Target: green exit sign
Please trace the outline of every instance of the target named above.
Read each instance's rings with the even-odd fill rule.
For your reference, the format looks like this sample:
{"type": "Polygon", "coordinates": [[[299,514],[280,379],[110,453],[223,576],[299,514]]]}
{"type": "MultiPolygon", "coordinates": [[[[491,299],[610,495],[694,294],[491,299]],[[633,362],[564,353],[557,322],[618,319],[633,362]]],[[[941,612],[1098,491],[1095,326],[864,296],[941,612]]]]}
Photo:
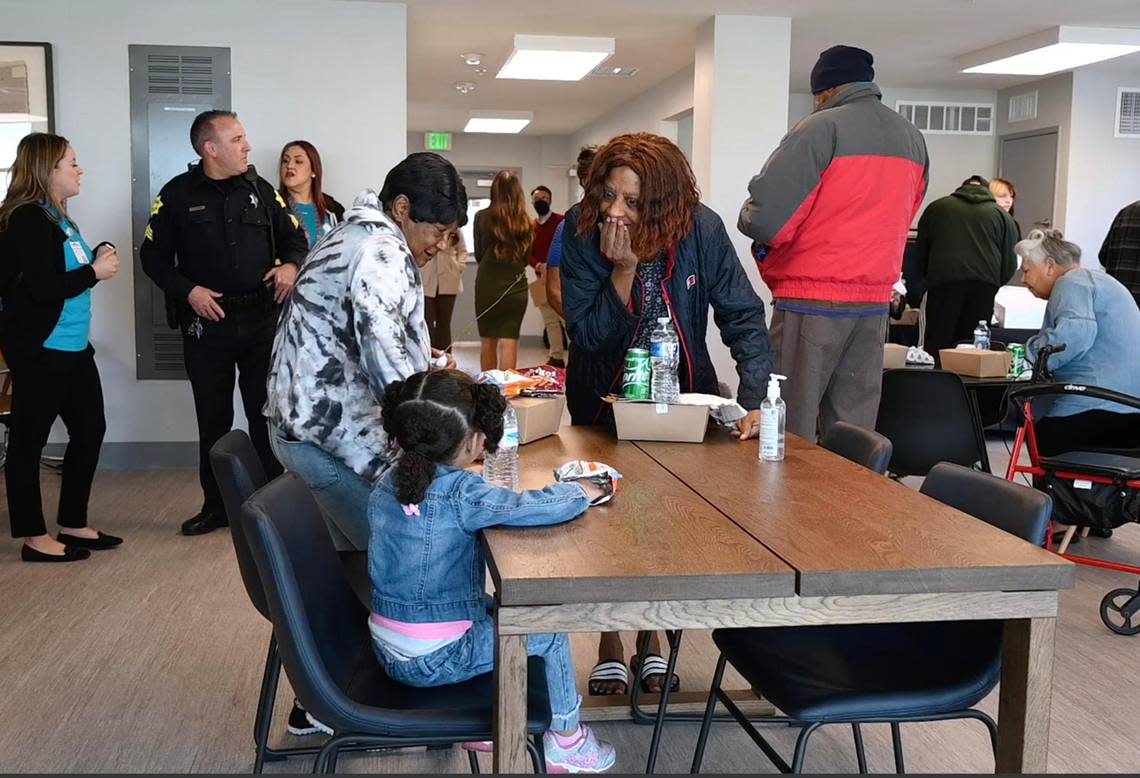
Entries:
{"type": "Polygon", "coordinates": [[[431,151],[447,151],[451,150],[451,145],[452,135],[448,132],[427,132],[425,135],[425,149],[431,151]]]}

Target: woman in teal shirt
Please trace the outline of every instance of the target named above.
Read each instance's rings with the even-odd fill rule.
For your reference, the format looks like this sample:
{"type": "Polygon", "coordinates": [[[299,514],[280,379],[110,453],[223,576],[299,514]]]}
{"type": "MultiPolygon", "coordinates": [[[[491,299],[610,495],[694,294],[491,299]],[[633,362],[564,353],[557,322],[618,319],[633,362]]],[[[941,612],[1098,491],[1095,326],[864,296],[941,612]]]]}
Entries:
{"type": "Polygon", "coordinates": [[[323,192],[323,168],[320,156],[314,145],[304,140],[295,140],[286,144],[281,153],[279,191],[290,209],[296,221],[306,235],[310,249],[342,219],[345,209],[339,202],[323,192]]]}
{"type": "Polygon", "coordinates": [[[22,559],[29,562],[65,562],[88,558],[91,549],[102,550],[120,545],[121,539],[94,529],[87,524],[88,501],[105,429],[101,384],[90,341],[91,289],[97,282],[115,276],[120,264],[113,244],[100,243],[93,252],[67,213],[67,200],[79,193],[82,173],[71,145],[61,136],[35,132],[20,141],[6,197],[0,207],[0,288],[3,306],[0,346],[13,376],[10,433],[5,472],[12,537],[23,538],[22,559]],[[40,457],[56,417],[63,420],[70,436],[64,459],[57,521],[61,529],[54,540],[47,532],[39,480],[40,457]]]}

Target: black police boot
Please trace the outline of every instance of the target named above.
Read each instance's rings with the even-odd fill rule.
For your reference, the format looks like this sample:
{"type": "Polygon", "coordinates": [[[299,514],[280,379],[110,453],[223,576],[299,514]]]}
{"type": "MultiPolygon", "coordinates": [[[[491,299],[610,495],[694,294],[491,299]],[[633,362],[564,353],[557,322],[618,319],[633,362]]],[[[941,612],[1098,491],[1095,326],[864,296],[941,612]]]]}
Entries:
{"type": "Polygon", "coordinates": [[[181,534],[188,536],[195,536],[209,533],[216,529],[229,526],[226,516],[204,509],[181,525],[181,534]]]}

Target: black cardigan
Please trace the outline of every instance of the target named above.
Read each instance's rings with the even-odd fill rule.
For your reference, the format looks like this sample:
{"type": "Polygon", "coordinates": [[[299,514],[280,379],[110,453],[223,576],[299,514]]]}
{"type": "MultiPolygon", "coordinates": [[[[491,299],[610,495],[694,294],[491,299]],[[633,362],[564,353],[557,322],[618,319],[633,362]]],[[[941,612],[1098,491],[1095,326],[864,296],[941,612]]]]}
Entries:
{"type": "Polygon", "coordinates": [[[92,265],[86,265],[71,271],[66,271],[64,245],[67,238],[60,226],[52,220],[44,208],[34,204],[25,204],[11,213],[6,230],[0,234],[0,261],[3,265],[3,325],[0,329],[0,347],[7,362],[15,370],[39,356],[44,342],[50,335],[58,322],[65,300],[75,297],[97,284],[97,279],[92,265]]]}

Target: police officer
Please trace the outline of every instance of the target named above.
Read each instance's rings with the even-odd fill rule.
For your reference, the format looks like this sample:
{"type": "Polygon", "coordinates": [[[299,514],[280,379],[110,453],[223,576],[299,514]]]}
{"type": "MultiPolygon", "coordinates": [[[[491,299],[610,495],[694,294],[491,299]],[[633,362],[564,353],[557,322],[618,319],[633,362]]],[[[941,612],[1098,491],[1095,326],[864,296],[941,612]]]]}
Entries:
{"type": "Polygon", "coordinates": [[[185,366],[192,386],[199,433],[200,479],[204,495],[203,509],[180,527],[184,535],[199,535],[227,525],[223,503],[209,463],[209,449],[232,427],[235,369],[251,437],[269,478],[283,472],[269,446],[263,408],[273,339],[281,303],[288,297],[307,249],[306,238],[275,189],[248,164],[249,145],[244,128],[234,112],[214,110],[198,114],[190,129],[191,143],[201,162],[164,185],[154,204],[140,253],[143,270],[167,294],[168,318],[182,330],[185,366]]]}

